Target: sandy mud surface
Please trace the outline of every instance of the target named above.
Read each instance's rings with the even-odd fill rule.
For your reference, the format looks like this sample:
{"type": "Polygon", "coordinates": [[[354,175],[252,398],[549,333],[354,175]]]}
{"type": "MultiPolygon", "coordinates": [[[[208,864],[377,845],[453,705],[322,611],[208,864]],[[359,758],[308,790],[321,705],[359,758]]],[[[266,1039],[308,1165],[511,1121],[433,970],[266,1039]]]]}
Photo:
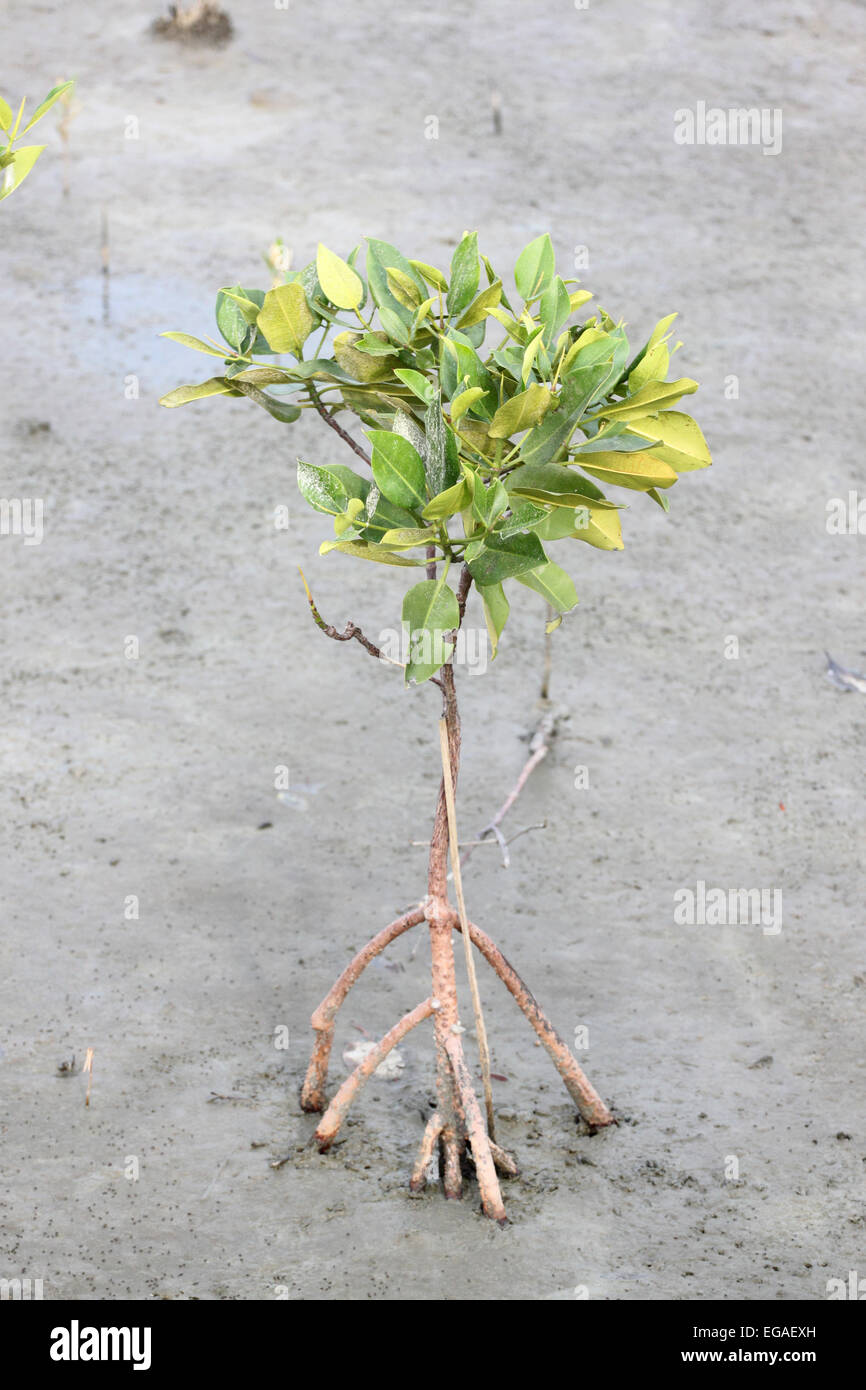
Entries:
{"type": "MultiPolygon", "coordinates": [[[[146,32],[157,6],[13,4],[5,12],[4,94],[38,97],[61,75],[79,80],[65,168],[55,124],[40,166],[3,209],[2,496],[44,498],[43,543],[0,539],[2,599],[2,1275],[43,1278],[46,1298],[546,1300],[551,1299],[824,1299],[829,1278],[865,1272],[863,757],[866,699],[825,681],[822,651],[864,669],[863,536],[827,533],[827,501],[864,485],[861,423],[863,11],[853,3],[557,3],[233,5],[234,40],[219,50],[154,41],[146,32]],[[548,821],[513,845],[511,868],[479,849],[466,872],[469,910],[515,962],[566,1038],[589,1029],[580,1058],[622,1123],[590,1138],[513,1002],[481,964],[502,1141],[519,1156],[523,1176],[505,1189],[511,1224],[500,1231],[479,1217],[474,1184],[459,1205],[405,1187],[432,1093],[430,1029],[407,1038],[400,1078],[371,1083],[329,1156],[308,1145],[315,1121],[297,1109],[311,1011],[354,948],[424,892],[424,851],[437,787],[436,698],[314,630],[295,568],[303,562],[323,614],[377,632],[395,623],[404,581],[316,551],[325,531],[295,492],[294,458],[341,461],[338,441],[308,419],[290,430],[233,401],[206,402],[169,414],[155,401],[200,365],[159,331],[210,332],[215,287],[268,280],[260,252],[280,233],[303,265],[320,239],[342,252],[372,233],[435,265],[465,229],[475,226],[497,267],[548,228],[568,274],[576,246],[589,248],[583,281],[640,335],[678,308],[681,370],[703,383],[694,408],[715,453],[714,469],[682,480],[667,517],[639,496],[625,518],[622,555],[583,549],[572,565],[582,604],[556,635],[553,695],[563,714],[556,744],[511,817],[510,828],[548,821]],[[673,113],[698,102],[783,110],[782,150],[676,145],[673,113]],[[676,925],[673,895],[696,884],[781,891],[782,927],[676,925]],[[99,247],[102,208],[111,238],[106,319],[99,247]],[[276,797],[276,766],[289,767],[291,798],[276,797]],[[79,1066],[95,1050],[90,1106],[79,1066]],[[502,131],[491,122],[491,88],[502,92],[502,131]],[[291,508],[289,531],[273,527],[278,504],[291,508]]],[[[543,639],[541,606],[526,592],[493,668],[461,679],[465,739],[459,811],[464,832],[475,833],[514,783],[534,720],[543,639]]],[[[380,1032],[427,993],[428,943],[407,935],[371,968],[344,1011],[335,1052],[380,1032]]]]}

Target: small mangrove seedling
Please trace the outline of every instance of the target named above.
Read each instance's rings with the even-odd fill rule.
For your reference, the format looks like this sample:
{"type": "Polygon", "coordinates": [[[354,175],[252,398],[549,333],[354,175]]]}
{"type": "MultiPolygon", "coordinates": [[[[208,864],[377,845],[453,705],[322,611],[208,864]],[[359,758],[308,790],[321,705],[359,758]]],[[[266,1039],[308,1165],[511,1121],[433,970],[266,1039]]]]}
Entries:
{"type": "MultiPolygon", "coordinates": [[[[509,592],[516,583],[531,591],[552,610],[551,631],[579,600],[569,569],[578,541],[605,552],[622,549],[621,504],[607,496],[642,493],[667,512],[667,493],[680,474],[706,468],[711,460],[701,429],[678,405],[698,384],[685,376],[668,381],[674,314],[662,319],[635,353],[623,326],[602,309],[576,320],[593,295],[557,275],[551,237],[540,235],[521,251],[514,270],[516,293],[505,287],[470,231],[456,246],[448,274],[420,260],[407,259],[386,241],[368,238],[363,274],[358,247],[345,259],[320,244],[316,259],[267,292],[235,285],[218,291],[215,316],[224,344],[173,332],[165,335],[220,361],[220,370],[199,384],[178,387],[161,400],[169,408],[212,396],[245,398],[286,424],[313,410],[354,455],[353,463],[298,461],[297,478],[302,497],[334,528],[319,553],[422,571],[425,577],[410,576],[402,607],[405,683],[437,685],[442,701],[440,728],[442,776],[430,843],[426,897],[372,937],[351,961],[311,1016],[315,1042],[300,1100],[305,1111],[324,1112],[315,1133],[321,1151],[331,1146],[351,1104],[387,1053],[421,1021],[434,1019],[437,1105],[424,1131],[409,1187],[417,1192],[438,1168],[445,1197],[459,1198],[470,1153],[485,1215],[506,1219],[497,1173],[514,1174],[514,1160],[495,1143],[489,1088],[484,1118],[467,1062],[455,974],[454,933],[462,933],[474,986],[471,943],[507,988],[543,1045],[584,1122],[596,1131],[615,1119],[524,983],[488,935],[466,917],[453,812],[461,741],[455,677],[455,645],[473,589],[482,607],[494,658],[509,614],[509,592]],[[369,962],[398,937],[425,922],[430,931],[431,992],[387,1032],[327,1101],[326,1086],[337,1012],[369,962]],[[364,444],[340,423],[348,414],[364,426],[364,444]],[[448,894],[449,848],[457,907],[448,894]]],[[[382,658],[381,649],[350,621],[342,631],[324,620],[307,588],[311,613],[321,632],[382,658]]],[[[489,1076],[483,1027],[477,1027],[482,1074],[489,1076]]]]}
{"type": "MultiPolygon", "coordinates": [[[[14,115],[8,103],[0,96],[0,200],[4,199],[18,188],[32,169],[46,146],[40,145],[19,145],[15,149],[15,143],[26,135],[57,101],[68,99],[75,82],[70,80],[64,82],[53,88],[39,105],[26,125],[20,129],[27,98],[22,99],[18,112],[14,115]]],[[[66,146],[65,126],[70,108],[66,106],[62,124],[64,128],[64,150],[66,146]]]]}

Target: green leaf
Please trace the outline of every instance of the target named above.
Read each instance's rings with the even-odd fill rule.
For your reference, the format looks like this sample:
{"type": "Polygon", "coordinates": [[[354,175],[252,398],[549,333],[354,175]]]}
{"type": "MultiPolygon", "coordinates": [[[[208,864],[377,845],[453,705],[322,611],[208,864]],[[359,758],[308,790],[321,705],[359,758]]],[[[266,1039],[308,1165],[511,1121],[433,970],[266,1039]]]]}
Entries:
{"type": "Polygon", "coordinates": [[[275,384],[285,385],[289,384],[296,385],[292,376],[285,369],[265,366],[257,367],[249,367],[247,363],[239,360],[226,370],[226,377],[237,377],[243,382],[260,387],[275,384]]]}
{"type": "Polygon", "coordinates": [[[495,659],[497,653],[499,641],[509,616],[510,606],[501,583],[479,586],[478,591],[482,599],[486,624],[491,644],[491,659],[495,659]]]}
{"type": "Polygon", "coordinates": [[[472,510],[475,517],[485,529],[490,529],[509,506],[509,495],[501,481],[493,478],[486,487],[479,479],[475,484],[472,502],[472,510]]]}
{"type": "Polygon", "coordinates": [[[389,289],[398,302],[411,311],[413,317],[422,301],[422,294],[414,278],[413,274],[398,267],[387,266],[386,271],[386,276],[389,289]]]}
{"type": "Polygon", "coordinates": [[[214,377],[202,383],[195,385],[183,385],[176,388],[161,398],[158,404],[170,408],[180,406],[194,400],[211,396],[225,394],[235,396],[241,394],[223,377],[214,377]]]}
{"type": "Polygon", "coordinates": [[[670,511],[670,502],[667,496],[653,488],[647,490],[647,495],[653,499],[666,513],[670,511]]]}
{"type": "Polygon", "coordinates": [[[608,357],[605,361],[596,364],[573,367],[564,381],[561,396],[560,409],[571,421],[579,421],[593,401],[598,399],[607,381],[612,377],[614,366],[612,358],[608,357]]]}
{"type": "Polygon", "coordinates": [[[346,512],[334,518],[334,528],[336,536],[341,536],[345,534],[364,510],[364,501],[357,497],[349,497],[346,512]]]}
{"type": "Polygon", "coordinates": [[[291,423],[300,418],[301,412],[299,407],[290,400],[275,397],[260,389],[240,376],[235,376],[232,380],[232,384],[241,394],[246,396],[263,408],[274,418],[282,423],[291,423]]]}
{"type": "Polygon", "coordinates": [[[13,115],[11,108],[5,100],[0,97],[0,127],[4,132],[8,133],[12,125],[13,115]]]}
{"type": "MultiPolygon", "coordinates": [[[[630,375],[642,362],[646,355],[652,351],[656,346],[670,336],[669,331],[678,315],[676,312],[667,316],[658,322],[644,347],[633,357],[626,370],[626,374],[630,375]]],[[[666,373],[662,373],[658,379],[663,379],[666,373]]]]}
{"type": "Polygon", "coordinates": [[[36,145],[20,147],[13,152],[9,161],[2,168],[0,179],[0,200],[4,199],[17,189],[27,176],[45,147],[36,145]]]}
{"type": "Polygon", "coordinates": [[[385,334],[380,331],[361,335],[348,329],[334,338],[334,353],[340,368],[354,379],[365,383],[380,380],[393,374],[394,364],[399,360],[393,353],[393,347],[385,334]],[[382,353],[372,347],[375,341],[386,351],[382,353]]]}
{"type": "Polygon", "coordinates": [[[427,483],[430,496],[435,497],[443,493],[457,481],[460,475],[458,462],[459,450],[455,436],[443,417],[441,406],[442,402],[441,390],[437,389],[425,414],[425,430],[427,438],[427,483]]]}
{"type": "Polygon", "coordinates": [[[301,357],[304,342],[313,330],[314,320],[309,308],[303,286],[298,280],[267,291],[258,318],[258,327],[275,353],[287,352],[296,357],[301,357]]]}
{"type": "Polygon", "coordinates": [[[539,535],[538,524],[550,515],[546,507],[537,505],[530,501],[522,499],[518,494],[511,499],[511,515],[497,523],[496,531],[497,535],[508,536],[533,529],[539,535]]]}
{"type": "Polygon", "coordinates": [[[451,425],[456,428],[460,419],[475,402],[485,394],[482,387],[471,387],[456,395],[451,404],[451,425]]]}
{"type": "Polygon", "coordinates": [[[436,543],[436,533],[431,528],[419,527],[409,527],[392,529],[385,532],[381,539],[381,543],[388,547],[396,549],[411,549],[422,545],[426,546],[436,543]]]}
{"type": "Polygon", "coordinates": [[[659,442],[660,446],[652,449],[652,456],[660,458],[679,473],[692,471],[710,466],[712,461],[709,449],[700,427],[691,417],[681,412],[664,410],[653,418],[629,420],[627,428],[628,432],[659,442]]]}
{"type": "Polygon", "coordinates": [[[647,451],[655,447],[645,439],[625,433],[626,425],[611,423],[589,439],[580,441],[574,445],[572,450],[574,457],[571,461],[579,464],[584,455],[599,452],[632,452],[642,450],[647,451]]]}
{"type": "Polygon", "coordinates": [[[442,341],[440,347],[440,378],[444,397],[451,399],[468,387],[481,387],[485,394],[476,401],[473,408],[475,414],[491,419],[498,403],[496,387],[493,378],[479,357],[475,349],[466,337],[456,329],[452,329],[442,341]]]}
{"type": "Polygon", "coordinates": [[[482,324],[492,309],[498,306],[502,292],[501,281],[497,281],[480,292],[459,319],[457,327],[463,331],[478,324],[482,324]]]}
{"type": "Polygon", "coordinates": [[[359,541],[334,541],[323,542],[319,549],[321,555],[327,554],[334,550],[360,558],[385,564],[404,567],[413,567],[426,564],[423,559],[415,560],[388,550],[378,544],[359,541]]]}
{"type": "Polygon", "coordinates": [[[402,610],[402,618],[408,629],[408,645],[409,655],[405,671],[406,684],[412,681],[423,682],[438,671],[453,651],[453,643],[445,640],[445,635],[456,629],[459,623],[459,610],[456,594],[445,584],[446,571],[436,580],[425,580],[414,586],[405,594],[402,610]]]}
{"type": "Polygon", "coordinates": [[[179,332],[171,331],[162,333],[160,336],[203,353],[225,360],[226,354],[220,349],[204,342],[194,336],[179,332]]]}
{"type": "Polygon", "coordinates": [[[570,576],[559,566],[551,561],[547,561],[544,565],[534,571],[516,576],[521,583],[538,593],[559,613],[570,612],[578,604],[578,596],[570,576]]]}
{"type": "Polygon", "coordinates": [[[435,388],[432,382],[420,373],[414,370],[401,368],[394,371],[394,375],[404,383],[425,405],[429,406],[434,397],[435,388]]]}
{"type": "Polygon", "coordinates": [[[353,345],[357,351],[374,356],[394,356],[394,346],[383,332],[368,332],[356,336],[353,345]]]}
{"type": "Polygon", "coordinates": [[[425,433],[414,417],[401,410],[396,410],[391,426],[392,432],[399,435],[410,442],[422,459],[422,463],[426,463],[427,443],[425,433]]]}
{"type": "Polygon", "coordinates": [[[481,586],[487,586],[536,568],[547,560],[538,536],[531,533],[499,538],[493,533],[487,537],[472,560],[468,561],[468,567],[475,583],[481,586]]]}
{"type": "Polygon", "coordinates": [[[494,415],[488,433],[491,438],[508,438],[540,423],[552,405],[552,396],[549,387],[540,383],[533,383],[528,389],[515,395],[501,405],[494,415]]]}
{"type": "Polygon", "coordinates": [[[305,499],[312,508],[319,512],[339,516],[346,511],[349,499],[349,495],[342,481],[332,470],[307,463],[299,459],[297,467],[297,476],[298,486],[305,499]]]}
{"type": "Polygon", "coordinates": [[[495,318],[506,330],[516,343],[525,346],[528,336],[527,328],[498,306],[494,306],[487,309],[487,315],[495,318]]]}
{"type": "Polygon", "coordinates": [[[527,488],[552,494],[582,492],[595,499],[603,499],[603,495],[598,487],[575,470],[563,464],[555,463],[531,463],[523,465],[509,473],[504,484],[509,492],[520,492],[527,488]]]}
{"type": "MultiPolygon", "coordinates": [[[[264,291],[252,291],[244,289],[238,284],[220,289],[217,295],[215,313],[218,328],[225,341],[236,350],[240,350],[249,339],[251,326],[255,325],[259,311],[264,300],[264,291]]],[[[262,343],[267,346],[263,338],[262,343]]]]}
{"type": "Polygon", "coordinates": [[[640,363],[628,374],[628,389],[630,394],[634,395],[645,385],[651,381],[664,381],[668,372],[670,360],[670,353],[666,342],[661,341],[648,348],[640,363]]]}
{"type": "Polygon", "coordinates": [[[515,268],[515,280],[518,291],[526,303],[530,303],[543,293],[552,279],[555,271],[555,254],[549,234],[545,233],[527,245],[519,255],[515,268]]]}
{"type": "Polygon", "coordinates": [[[462,511],[471,504],[473,495],[472,488],[465,478],[461,478],[458,482],[432,498],[423,509],[422,514],[425,520],[435,521],[444,520],[462,511]]]}
{"type": "Polygon", "coordinates": [[[416,518],[408,511],[395,505],[382,496],[375,482],[369,488],[366,505],[366,515],[362,526],[359,521],[359,534],[362,539],[381,542],[384,534],[391,530],[400,528],[407,529],[416,525],[416,518]]]}
{"type": "Polygon", "coordinates": [[[411,260],[410,264],[414,270],[418,272],[429,284],[439,291],[446,292],[448,288],[448,283],[441,271],[434,267],[421,261],[411,260]]]}
{"type": "Polygon", "coordinates": [[[598,548],[608,550],[620,550],[624,548],[622,539],[621,526],[618,512],[613,509],[602,509],[589,499],[583,499],[572,511],[562,508],[550,513],[534,530],[541,540],[547,542],[566,538],[582,540],[598,548]]]}
{"type": "MultiPolygon", "coordinates": [[[[383,327],[389,339],[399,347],[408,347],[411,341],[412,333],[412,318],[408,322],[400,315],[409,312],[400,305],[400,314],[385,303],[379,305],[379,317],[383,327]]],[[[399,303],[395,299],[393,303],[399,303]]]]}
{"type": "Polygon", "coordinates": [[[408,340],[407,330],[412,320],[414,310],[407,309],[393,293],[388,282],[388,268],[401,270],[413,280],[419,291],[419,301],[425,296],[426,290],[424,279],[401,254],[398,250],[389,243],[373,238],[367,238],[368,249],[367,260],[367,276],[372,296],[379,310],[382,323],[389,336],[394,337],[397,326],[403,324],[403,338],[397,337],[397,341],[404,343],[408,340]]]}
{"type": "Polygon", "coordinates": [[[521,372],[521,381],[525,386],[534,367],[536,359],[543,350],[543,328],[539,327],[534,333],[525,350],[523,356],[521,372]]]}
{"type": "Polygon", "coordinates": [[[579,457],[580,468],[602,482],[638,491],[646,491],[650,488],[669,488],[677,479],[677,473],[673,467],[660,458],[657,451],[650,452],[608,453],[599,452],[579,457]]]}
{"type": "Polygon", "coordinates": [[[372,489],[372,484],[370,480],[355,473],[353,469],[344,464],[329,464],[326,469],[340,480],[349,498],[358,498],[366,501],[372,489]]]}
{"type": "Polygon", "coordinates": [[[561,411],[549,412],[543,421],[524,437],[520,451],[520,458],[527,463],[544,463],[554,458],[567,444],[576,427],[576,422],[563,415],[561,411]]]}
{"type": "Polygon", "coordinates": [[[544,327],[543,340],[545,348],[549,351],[562,328],[571,315],[571,304],[567,288],[559,276],[555,276],[541,297],[538,308],[538,313],[544,327]]]}
{"type": "Polygon", "coordinates": [[[397,505],[419,511],[426,505],[427,497],[425,468],[420,454],[408,440],[397,434],[384,430],[367,430],[367,436],[373,445],[372,468],[374,480],[384,496],[397,505]]]}
{"type": "Polygon", "coordinates": [[[489,458],[493,458],[499,443],[489,438],[486,422],[473,419],[467,414],[461,421],[457,432],[459,439],[468,445],[470,449],[489,458]]]}
{"type": "Polygon", "coordinates": [[[75,84],[73,80],[69,80],[53,88],[38,106],[30,120],[21,133],[22,136],[28,132],[67,91],[71,90],[75,84]]]}
{"type": "Polygon", "coordinates": [[[653,381],[642,387],[635,395],[613,404],[605,403],[599,412],[599,418],[637,419],[660,410],[664,406],[672,406],[684,395],[694,393],[698,388],[698,383],[688,378],[682,378],[673,382],[653,381]]]}
{"type": "Polygon", "coordinates": [[[338,308],[352,310],[360,306],[364,297],[364,286],[360,277],[347,263],[320,242],[317,249],[316,266],[318,279],[325,297],[338,308]]]}
{"type": "Polygon", "coordinates": [[[450,316],[457,316],[463,313],[478,291],[480,271],[478,253],[477,232],[465,234],[455,251],[451,262],[450,283],[447,295],[447,309],[450,316]]]}

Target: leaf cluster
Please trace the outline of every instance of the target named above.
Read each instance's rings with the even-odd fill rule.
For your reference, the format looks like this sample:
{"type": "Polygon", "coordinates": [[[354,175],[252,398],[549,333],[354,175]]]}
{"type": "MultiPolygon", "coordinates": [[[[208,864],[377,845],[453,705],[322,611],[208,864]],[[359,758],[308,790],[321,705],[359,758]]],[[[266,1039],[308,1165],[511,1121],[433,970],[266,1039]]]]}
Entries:
{"type": "Polygon", "coordinates": [[[5,145],[0,139],[0,200],[4,199],[17,189],[32,169],[45,147],[41,145],[26,145],[13,148],[16,141],[26,135],[57,101],[66,97],[74,85],[74,81],[66,81],[53,88],[38,106],[25,127],[20,129],[27,98],[22,100],[16,116],[7,102],[0,96],[0,135],[5,138],[5,145]]]}
{"type": "Polygon", "coordinates": [[[447,274],[423,261],[406,259],[392,244],[368,237],[362,271],[359,246],[345,259],[320,244],[315,260],[266,292],[236,285],[219,290],[215,319],[224,344],[174,332],[164,335],[220,360],[223,370],[198,385],[180,386],[161,400],[170,407],[211,395],[244,396],[288,424],[310,408],[329,418],[348,411],[362,422],[370,448],[366,474],[342,464],[298,462],[298,487],[311,508],[332,518],[333,533],[320,550],[408,568],[444,561],[436,579],[425,579],[408,590],[402,611],[413,646],[407,677],[427,680],[452,651],[440,638],[458,624],[456,596],[446,580],[451,562],[465,563],[482,598],[494,652],[510,611],[505,586],[514,580],[541,595],[560,619],[579,601],[572,578],[548,553],[553,544],[580,541],[602,550],[623,549],[619,496],[641,492],[668,511],[667,492],[681,474],[709,466],[709,450],[697,422],[677,407],[698,385],[686,376],[669,380],[673,315],[663,318],[635,352],[624,327],[601,308],[578,319],[593,295],[557,274],[551,236],[538,236],[518,255],[511,291],[478,248],[477,233],[467,232],[455,248],[447,274]]]}

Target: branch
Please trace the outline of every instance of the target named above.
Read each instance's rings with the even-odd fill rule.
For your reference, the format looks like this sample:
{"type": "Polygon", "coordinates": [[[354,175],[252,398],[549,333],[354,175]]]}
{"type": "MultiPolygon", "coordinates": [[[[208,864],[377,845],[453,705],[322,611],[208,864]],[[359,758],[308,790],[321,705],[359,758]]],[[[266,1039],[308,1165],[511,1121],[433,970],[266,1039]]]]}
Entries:
{"type": "Polygon", "coordinates": [[[464,564],[462,569],[457,592],[457,597],[459,616],[458,629],[462,624],[469,592],[472,582],[472,577],[467,565],[464,564]]]}
{"type": "Polygon", "coordinates": [[[367,638],[363,632],[357,625],[350,621],[346,625],[345,630],[341,634],[334,625],[326,623],[318,611],[303,572],[299,566],[299,571],[304,585],[308,601],[314,620],[319,628],[328,636],[334,640],[341,641],[357,640],[371,656],[379,660],[402,667],[402,664],[384,655],[378,647],[367,638]]]}
{"type": "MultiPolygon", "coordinates": [[[[555,716],[549,709],[543,711],[530,742],[530,754],[514,786],[497,812],[479,834],[479,841],[483,841],[492,834],[499,842],[503,855],[503,865],[507,868],[510,862],[504,838],[499,828],[504,817],[517,800],[532,772],[547,755],[549,751],[549,741],[555,730],[555,716]]],[[[461,858],[461,864],[466,864],[476,845],[468,846],[461,858]]]]}

